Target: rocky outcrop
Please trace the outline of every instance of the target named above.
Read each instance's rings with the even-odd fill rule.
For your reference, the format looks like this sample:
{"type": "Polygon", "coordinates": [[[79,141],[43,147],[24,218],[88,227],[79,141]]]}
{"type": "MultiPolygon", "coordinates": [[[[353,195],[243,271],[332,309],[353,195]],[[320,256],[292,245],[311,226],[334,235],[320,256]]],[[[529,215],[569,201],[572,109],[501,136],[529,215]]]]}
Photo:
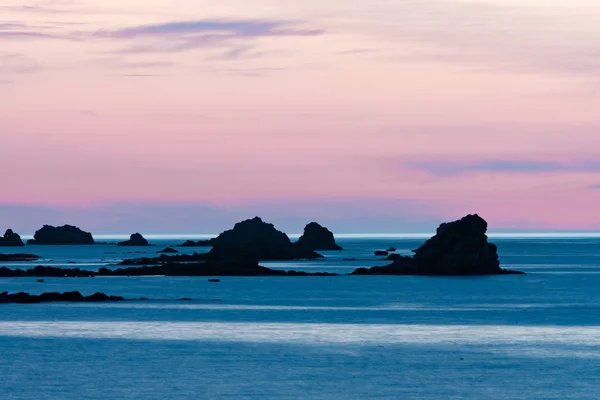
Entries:
{"type": "Polygon", "coordinates": [[[83,231],[77,227],[69,225],[65,225],[60,227],[56,227],[48,225],[44,225],[40,230],[36,231],[33,239],[27,241],[27,244],[44,245],[89,245],[95,243],[91,233],[83,231]]]}
{"type": "Polygon", "coordinates": [[[5,233],[3,237],[0,237],[0,247],[19,247],[24,246],[24,244],[21,238],[18,234],[14,232],[10,229],[8,229],[5,233]]]}
{"type": "Polygon", "coordinates": [[[61,293],[53,292],[43,293],[39,295],[32,295],[28,293],[21,292],[13,294],[5,292],[0,293],[0,303],[12,303],[29,304],[49,302],[95,302],[118,301],[124,301],[125,299],[119,296],[109,296],[103,293],[98,293],[88,296],[83,296],[79,291],[61,293]]]}
{"type": "Polygon", "coordinates": [[[179,251],[175,249],[168,247],[164,249],[157,252],[158,253],[166,254],[170,254],[179,253],[179,251]]]}
{"type": "Polygon", "coordinates": [[[0,262],[17,262],[34,261],[39,259],[40,257],[36,255],[30,254],[0,254],[0,262]]]}
{"type": "Polygon", "coordinates": [[[377,256],[388,256],[388,251],[384,250],[376,250],[375,252],[374,250],[374,255],[377,256]]]}
{"type": "Polygon", "coordinates": [[[35,266],[37,267],[25,270],[19,269],[11,269],[4,267],[0,267],[0,277],[6,278],[23,277],[39,277],[37,278],[54,277],[58,278],[65,277],[92,277],[96,275],[95,271],[81,270],[78,268],[65,268],[41,266],[35,266]]]}
{"type": "MultiPolygon", "coordinates": [[[[286,234],[276,229],[273,224],[264,222],[258,216],[235,224],[233,229],[225,231],[215,238],[207,241],[191,242],[197,246],[205,245],[214,247],[207,255],[208,259],[217,260],[258,260],[262,261],[281,260],[310,259],[324,258],[312,250],[299,246],[295,243],[292,243],[286,234]]],[[[186,242],[185,247],[192,246],[190,242],[186,242]]]]}
{"type": "Polygon", "coordinates": [[[353,272],[354,275],[442,275],[446,276],[457,275],[483,275],[506,274],[522,274],[522,272],[505,270],[500,267],[496,245],[488,243],[486,234],[487,228],[487,222],[476,214],[467,216],[457,221],[441,224],[437,230],[436,234],[417,250],[414,257],[398,257],[393,263],[383,267],[374,267],[370,269],[361,268],[353,272]]]}
{"type": "Polygon", "coordinates": [[[303,235],[299,239],[297,242],[297,246],[309,250],[315,251],[320,250],[324,251],[333,250],[342,250],[342,247],[336,244],[333,233],[326,228],[315,222],[310,222],[304,229],[303,235]]]}
{"type": "Polygon", "coordinates": [[[136,267],[119,268],[114,270],[103,267],[96,271],[51,267],[38,266],[29,270],[0,268],[0,277],[31,277],[44,278],[53,277],[78,278],[102,276],[183,276],[195,277],[216,276],[334,276],[338,274],[324,273],[311,273],[295,271],[276,270],[260,266],[257,262],[249,261],[242,262],[238,261],[214,261],[210,262],[185,263],[171,262],[157,265],[148,265],[136,267]]]}
{"type": "Polygon", "coordinates": [[[139,233],[135,233],[131,235],[130,234],[130,239],[126,241],[120,242],[116,245],[121,246],[149,246],[149,244],[147,240],[139,233]]]}

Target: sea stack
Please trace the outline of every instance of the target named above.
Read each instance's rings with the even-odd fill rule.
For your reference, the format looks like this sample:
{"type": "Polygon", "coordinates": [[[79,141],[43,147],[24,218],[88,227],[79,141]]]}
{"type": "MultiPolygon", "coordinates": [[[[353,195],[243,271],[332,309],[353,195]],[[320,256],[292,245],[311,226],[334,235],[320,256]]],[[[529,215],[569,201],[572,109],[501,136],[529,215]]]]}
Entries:
{"type": "Polygon", "coordinates": [[[356,275],[482,275],[507,274],[523,274],[520,272],[501,269],[496,246],[488,242],[486,234],[487,228],[487,222],[476,213],[453,222],[441,224],[438,228],[436,234],[423,245],[416,250],[414,257],[399,257],[391,264],[384,267],[374,267],[370,269],[360,268],[352,273],[356,275]]]}
{"type": "Polygon", "coordinates": [[[118,246],[149,246],[149,244],[147,240],[139,233],[135,233],[131,235],[129,240],[118,243],[118,246]]]}
{"type": "Polygon", "coordinates": [[[208,258],[214,260],[258,260],[262,261],[279,260],[310,259],[321,258],[324,257],[309,249],[303,248],[292,242],[286,234],[276,229],[273,224],[265,222],[258,216],[235,224],[233,228],[222,233],[216,238],[207,241],[213,248],[208,254],[208,258]]]}
{"type": "Polygon", "coordinates": [[[34,239],[27,240],[27,244],[42,245],[86,245],[95,244],[92,234],[88,232],[86,232],[75,226],[67,225],[56,227],[49,225],[45,225],[39,230],[35,232],[34,239]]]}
{"type": "Polygon", "coordinates": [[[0,237],[0,247],[19,247],[24,246],[24,244],[21,238],[18,234],[14,232],[10,229],[8,229],[5,233],[3,237],[0,237]]]}
{"type": "Polygon", "coordinates": [[[333,233],[328,229],[315,222],[311,222],[305,226],[303,235],[299,239],[297,242],[298,246],[305,249],[315,251],[322,250],[320,251],[335,250],[342,250],[342,247],[336,244],[333,233]]]}

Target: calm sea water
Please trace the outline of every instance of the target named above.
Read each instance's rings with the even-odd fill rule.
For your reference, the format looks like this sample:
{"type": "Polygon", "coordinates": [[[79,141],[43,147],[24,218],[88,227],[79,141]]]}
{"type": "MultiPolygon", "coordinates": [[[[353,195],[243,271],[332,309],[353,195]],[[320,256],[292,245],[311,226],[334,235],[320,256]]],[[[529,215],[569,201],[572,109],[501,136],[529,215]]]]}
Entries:
{"type": "MultiPolygon", "coordinates": [[[[104,304],[1,305],[0,310],[0,397],[10,399],[467,399],[598,399],[600,368],[600,238],[495,239],[504,267],[523,270],[529,275],[461,278],[423,277],[381,277],[223,278],[220,283],[209,283],[206,278],[169,278],[161,277],[46,279],[42,284],[31,278],[0,279],[0,290],[33,292],[78,290],[87,295],[97,291],[128,297],[150,297],[153,301],[104,304]],[[195,301],[178,301],[189,296],[195,301]]],[[[273,268],[349,272],[357,267],[386,264],[373,256],[373,251],[393,246],[406,254],[423,243],[423,239],[376,239],[357,238],[339,240],[345,251],[329,254],[324,261],[262,264],[273,268]]],[[[113,245],[81,246],[28,246],[24,250],[42,256],[43,262],[31,263],[96,269],[121,258],[148,256],[181,240],[155,240],[153,248],[119,248],[113,245]]]]}

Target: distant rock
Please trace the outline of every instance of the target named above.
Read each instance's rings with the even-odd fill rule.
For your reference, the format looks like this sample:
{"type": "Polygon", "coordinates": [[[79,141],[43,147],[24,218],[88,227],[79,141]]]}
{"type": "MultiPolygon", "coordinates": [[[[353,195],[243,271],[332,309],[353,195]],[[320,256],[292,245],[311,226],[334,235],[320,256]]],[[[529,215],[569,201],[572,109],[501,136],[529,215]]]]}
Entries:
{"type": "Polygon", "coordinates": [[[386,250],[389,252],[394,252],[398,250],[394,247],[391,247],[386,250]]]}
{"type": "Polygon", "coordinates": [[[38,260],[40,257],[36,255],[30,254],[0,254],[0,262],[14,262],[33,261],[38,260]]]}
{"type": "Polygon", "coordinates": [[[120,242],[116,245],[121,246],[149,246],[149,244],[147,240],[139,233],[135,233],[131,235],[130,234],[130,239],[126,241],[120,242]]]}
{"type": "Polygon", "coordinates": [[[179,251],[175,249],[168,247],[164,249],[157,252],[158,253],[168,254],[171,253],[179,253],[179,251]]]}
{"type": "Polygon", "coordinates": [[[48,302],[95,302],[118,301],[124,301],[125,299],[119,296],[109,296],[103,293],[98,293],[88,296],[83,296],[79,291],[61,293],[55,292],[44,293],[40,295],[32,295],[28,293],[21,292],[13,294],[6,292],[0,293],[0,303],[9,303],[32,304],[48,302]]]}
{"type": "Polygon", "coordinates": [[[376,250],[374,253],[375,256],[386,256],[388,255],[388,251],[382,250],[376,250]]]}
{"type": "Polygon", "coordinates": [[[297,246],[301,247],[305,249],[315,251],[320,250],[324,251],[331,250],[342,250],[342,247],[336,244],[333,233],[326,228],[315,222],[311,222],[304,228],[304,232],[297,242],[297,246]]]}
{"type": "Polygon", "coordinates": [[[324,258],[320,254],[291,242],[288,236],[284,233],[275,229],[274,225],[263,221],[258,216],[235,224],[234,228],[221,233],[218,237],[205,241],[193,242],[189,241],[183,244],[184,247],[197,246],[212,246],[211,252],[207,253],[207,258],[213,260],[258,260],[262,261],[281,260],[308,259],[324,258]]]}
{"type": "Polygon", "coordinates": [[[10,229],[8,229],[5,233],[3,237],[0,237],[0,247],[19,247],[24,246],[24,244],[20,236],[16,233],[15,233],[10,229]]]}
{"type": "Polygon", "coordinates": [[[383,274],[392,275],[473,275],[514,274],[522,274],[522,272],[505,270],[500,267],[496,246],[488,242],[486,234],[487,228],[487,222],[476,214],[466,216],[460,220],[449,223],[444,223],[439,226],[437,233],[416,251],[414,257],[408,257],[400,256],[391,264],[385,267],[361,268],[353,272],[354,275],[378,275],[383,274]]]}
{"type": "Polygon", "coordinates": [[[44,225],[40,230],[36,231],[33,239],[27,241],[27,244],[44,245],[86,245],[95,244],[94,240],[91,233],[83,231],[77,227],[69,225],[65,225],[60,227],[56,227],[48,225],[44,225]]]}
{"type": "Polygon", "coordinates": [[[188,240],[183,243],[176,246],[179,247],[210,247],[213,245],[212,244],[211,240],[200,240],[198,241],[188,240]]]}

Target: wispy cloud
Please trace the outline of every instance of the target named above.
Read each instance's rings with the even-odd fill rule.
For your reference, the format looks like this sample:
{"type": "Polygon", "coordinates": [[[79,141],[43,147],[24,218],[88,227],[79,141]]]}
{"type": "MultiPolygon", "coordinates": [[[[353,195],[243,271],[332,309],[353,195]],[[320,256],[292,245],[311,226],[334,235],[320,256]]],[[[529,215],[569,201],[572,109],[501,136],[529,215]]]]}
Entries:
{"type": "Polygon", "coordinates": [[[40,69],[39,64],[27,57],[23,55],[18,53],[4,52],[0,52],[0,74],[19,74],[32,72],[40,69]]]}
{"type": "Polygon", "coordinates": [[[547,72],[574,75],[600,76],[600,52],[597,43],[600,27],[597,22],[600,17],[600,9],[592,5],[586,7],[580,2],[568,8],[563,7],[567,2],[553,2],[554,6],[540,7],[485,1],[427,0],[408,0],[388,3],[387,7],[374,7],[364,13],[365,23],[364,29],[391,43],[411,45],[412,53],[408,55],[404,46],[402,56],[391,58],[400,61],[427,61],[471,65],[481,69],[532,73],[547,72]],[[369,23],[377,19],[377,24],[369,23]]]}
{"type": "Polygon", "coordinates": [[[95,32],[94,37],[125,41],[136,42],[135,44],[120,51],[124,53],[164,52],[177,52],[190,50],[198,48],[228,45],[237,42],[238,46],[234,47],[227,56],[231,58],[246,55],[253,55],[257,53],[248,53],[247,47],[239,46],[240,41],[246,41],[267,37],[316,36],[324,34],[324,30],[299,27],[289,22],[261,20],[239,20],[235,21],[215,20],[198,20],[129,27],[115,30],[108,30],[95,32]]]}
{"type": "Polygon", "coordinates": [[[524,173],[533,174],[563,172],[600,172],[600,162],[594,161],[579,162],[573,163],[545,161],[513,160],[488,160],[471,163],[466,163],[447,161],[414,161],[406,162],[404,165],[409,168],[426,172],[438,176],[452,176],[464,174],[480,172],[497,173],[524,173]]]}

